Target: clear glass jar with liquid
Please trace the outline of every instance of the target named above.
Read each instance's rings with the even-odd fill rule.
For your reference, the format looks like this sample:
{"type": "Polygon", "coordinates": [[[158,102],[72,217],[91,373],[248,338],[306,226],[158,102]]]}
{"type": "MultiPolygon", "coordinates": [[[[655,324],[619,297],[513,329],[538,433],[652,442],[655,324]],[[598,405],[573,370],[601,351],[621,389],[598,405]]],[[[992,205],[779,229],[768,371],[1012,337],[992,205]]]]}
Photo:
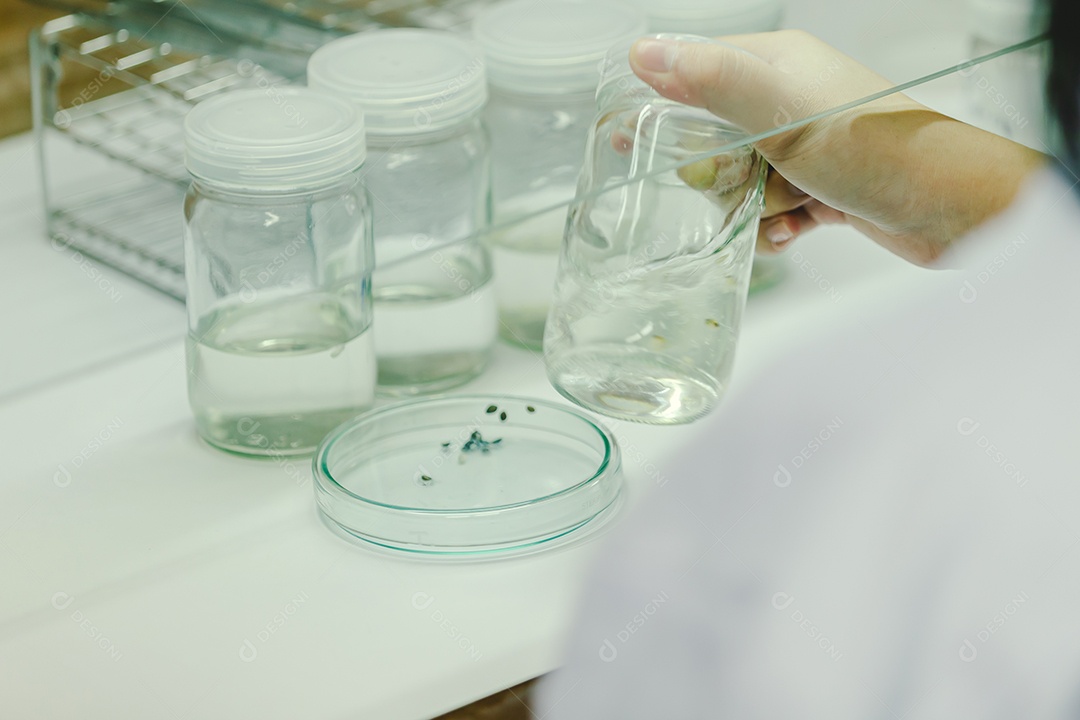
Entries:
{"type": "Polygon", "coordinates": [[[539,351],[551,298],[566,215],[565,204],[572,200],[595,107],[594,99],[601,60],[612,45],[628,42],[645,32],[644,16],[632,6],[612,1],[575,2],[567,0],[512,0],[491,6],[477,17],[472,30],[485,55],[491,96],[484,116],[492,139],[494,222],[499,226],[488,238],[494,263],[501,336],[512,343],[539,351]]]}
{"type": "Polygon", "coordinates": [[[189,330],[187,341],[188,394],[200,436],[219,448],[247,455],[293,455],[311,452],[331,429],[373,405],[375,377],[370,280],[373,263],[369,202],[359,178],[365,154],[363,122],[352,104],[297,88],[236,90],[202,102],[185,119],[186,163],[193,180],[185,200],[185,268],[189,330]]]}
{"type": "MultiPolygon", "coordinates": [[[[609,54],[597,95],[598,112],[589,140],[577,195],[569,214],[559,265],[555,298],[547,324],[543,350],[549,379],[561,394],[586,408],[620,419],[659,424],[687,423],[709,413],[723,393],[732,372],[736,344],[747,295],[756,236],[762,208],[766,165],[739,130],[701,109],[664,99],[632,74],[624,47],[609,54]]],[[[694,36],[670,36],[686,41],[713,42],[694,36]]]]}
{"type": "Polygon", "coordinates": [[[397,29],[357,34],[331,42],[314,53],[308,65],[308,84],[312,89],[353,101],[364,112],[369,154],[363,178],[373,201],[376,266],[373,282],[379,393],[398,395],[438,392],[463,384],[479,375],[488,364],[497,336],[497,318],[490,257],[479,232],[491,221],[491,187],[488,138],[480,117],[487,98],[484,64],[478,52],[464,39],[443,31],[397,29]]]}

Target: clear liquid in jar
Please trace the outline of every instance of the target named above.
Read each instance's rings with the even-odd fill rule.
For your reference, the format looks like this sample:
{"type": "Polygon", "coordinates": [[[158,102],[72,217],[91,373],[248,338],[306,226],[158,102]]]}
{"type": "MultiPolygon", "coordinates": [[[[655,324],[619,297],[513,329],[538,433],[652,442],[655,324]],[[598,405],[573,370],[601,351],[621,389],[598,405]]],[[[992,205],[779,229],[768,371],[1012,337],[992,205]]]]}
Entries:
{"type": "MultiPolygon", "coordinates": [[[[376,270],[373,286],[379,393],[391,395],[408,395],[437,392],[461,385],[478,376],[489,362],[497,332],[497,316],[490,266],[486,251],[477,244],[464,244],[434,251],[418,250],[414,238],[380,239],[377,250],[379,263],[399,260],[384,271],[376,270]]],[[[433,248],[440,243],[430,242],[433,248]]]]}
{"type": "Polygon", "coordinates": [[[376,368],[372,332],[359,307],[360,290],[353,284],[336,293],[314,293],[248,305],[240,303],[207,315],[187,338],[188,394],[200,436],[219,448],[247,455],[298,455],[312,452],[330,430],[373,405],[376,368]]]}

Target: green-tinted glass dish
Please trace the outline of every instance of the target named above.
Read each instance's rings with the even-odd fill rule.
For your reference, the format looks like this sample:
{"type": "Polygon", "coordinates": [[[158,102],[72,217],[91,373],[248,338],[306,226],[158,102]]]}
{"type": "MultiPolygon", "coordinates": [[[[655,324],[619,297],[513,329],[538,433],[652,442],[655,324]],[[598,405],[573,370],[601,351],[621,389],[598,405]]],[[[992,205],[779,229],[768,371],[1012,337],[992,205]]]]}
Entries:
{"type": "Polygon", "coordinates": [[[330,432],[312,460],[317,504],[327,521],[350,536],[385,549],[440,556],[479,556],[533,551],[572,539],[603,524],[616,505],[621,488],[619,451],[612,432],[571,406],[520,397],[475,395],[438,397],[402,402],[366,413],[330,432]]]}

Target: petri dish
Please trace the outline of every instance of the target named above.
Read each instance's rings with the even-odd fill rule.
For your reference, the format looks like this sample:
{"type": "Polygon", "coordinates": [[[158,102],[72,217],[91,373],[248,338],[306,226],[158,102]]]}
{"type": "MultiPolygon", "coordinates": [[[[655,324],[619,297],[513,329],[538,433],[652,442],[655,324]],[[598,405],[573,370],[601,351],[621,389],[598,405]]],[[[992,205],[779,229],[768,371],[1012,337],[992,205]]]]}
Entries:
{"type": "Polygon", "coordinates": [[[338,427],[325,438],[312,460],[317,506],[332,528],[379,548],[432,556],[473,556],[515,554],[534,551],[575,539],[600,526],[614,510],[621,491],[620,454],[613,434],[605,427],[573,407],[534,399],[509,396],[460,395],[407,401],[370,411],[338,427]]]}

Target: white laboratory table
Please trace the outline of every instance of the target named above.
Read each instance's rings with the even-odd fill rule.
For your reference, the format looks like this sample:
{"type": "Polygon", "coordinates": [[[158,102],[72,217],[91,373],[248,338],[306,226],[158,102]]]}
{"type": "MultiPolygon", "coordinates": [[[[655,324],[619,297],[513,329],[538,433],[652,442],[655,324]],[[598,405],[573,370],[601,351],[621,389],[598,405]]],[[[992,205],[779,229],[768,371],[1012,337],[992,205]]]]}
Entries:
{"type": "MultiPolygon", "coordinates": [[[[578,589],[595,549],[604,537],[516,559],[476,563],[418,561],[372,552],[328,532],[315,512],[308,462],[253,461],[223,454],[198,441],[185,401],[182,306],[107,268],[81,262],[69,249],[54,249],[44,236],[31,136],[0,142],[0,210],[6,218],[0,253],[0,336],[6,338],[0,364],[0,443],[6,468],[0,484],[0,715],[11,718],[214,719],[229,717],[406,720],[431,717],[555,669],[578,589]]],[[[800,242],[786,260],[787,280],[749,303],[732,392],[737,393],[774,358],[833,324],[879,310],[916,291],[928,272],[908,266],[844,228],[831,228],[800,242]]],[[[613,428],[626,449],[625,478],[630,504],[656,488],[646,469],[687,444],[693,428],[656,428],[617,423],[613,428]]],[[[510,392],[554,399],[537,358],[528,352],[500,346],[490,372],[464,390],[510,392]]]]}

